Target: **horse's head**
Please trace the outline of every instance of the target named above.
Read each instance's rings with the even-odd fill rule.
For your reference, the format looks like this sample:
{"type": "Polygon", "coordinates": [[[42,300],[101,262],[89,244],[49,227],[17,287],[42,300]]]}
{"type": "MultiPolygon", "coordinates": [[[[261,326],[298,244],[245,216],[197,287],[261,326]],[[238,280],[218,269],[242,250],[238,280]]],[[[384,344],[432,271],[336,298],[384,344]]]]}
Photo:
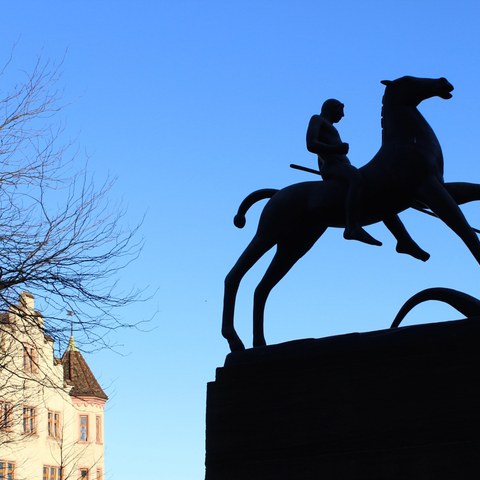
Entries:
{"type": "Polygon", "coordinates": [[[450,99],[452,96],[451,91],[455,88],[444,78],[435,79],[425,78],[420,78],[409,76],[405,76],[392,81],[388,80],[381,81],[382,84],[386,86],[385,93],[385,98],[396,103],[407,105],[416,106],[424,100],[436,96],[445,99],[450,99]]]}

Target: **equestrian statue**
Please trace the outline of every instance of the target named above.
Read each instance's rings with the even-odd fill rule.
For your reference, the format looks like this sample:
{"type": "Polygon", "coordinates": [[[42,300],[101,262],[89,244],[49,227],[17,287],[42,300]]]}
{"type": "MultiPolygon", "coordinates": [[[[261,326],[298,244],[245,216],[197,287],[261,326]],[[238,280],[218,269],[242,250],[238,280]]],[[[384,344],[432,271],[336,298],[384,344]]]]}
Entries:
{"type": "MultiPolygon", "coordinates": [[[[425,261],[429,256],[413,241],[396,214],[409,208],[428,208],[459,236],[475,258],[480,264],[480,242],[461,211],[459,205],[480,199],[480,184],[458,182],[446,183],[443,178],[443,155],[438,139],[430,126],[417,108],[422,101],[434,97],[450,100],[453,87],[445,78],[434,79],[405,76],[396,80],[380,82],[386,86],[382,104],[382,142],[379,150],[370,162],[357,170],[362,193],[356,196],[359,205],[349,223],[348,198],[352,189],[350,184],[333,175],[323,175],[324,180],[298,183],[279,190],[268,188],[255,191],[242,201],[233,222],[239,229],[245,225],[245,214],[252,205],[261,200],[269,199],[261,214],[256,233],[225,279],[222,332],[232,351],[240,351],[245,348],[234,327],[235,301],[240,282],[249,269],[268,251],[276,245],[276,253],[254,293],[253,320],[253,347],[266,346],[264,332],[264,311],[267,298],[273,288],[302,256],[306,254],[328,227],[346,228],[344,238],[352,238],[376,245],[381,244],[363,231],[363,226],[383,221],[397,240],[397,251],[425,261]],[[354,235],[347,235],[352,222],[354,227],[354,235]]],[[[330,120],[332,124],[344,115],[342,109],[342,115],[330,120]]],[[[344,154],[348,152],[348,143],[346,147],[339,153],[344,154]]]]}

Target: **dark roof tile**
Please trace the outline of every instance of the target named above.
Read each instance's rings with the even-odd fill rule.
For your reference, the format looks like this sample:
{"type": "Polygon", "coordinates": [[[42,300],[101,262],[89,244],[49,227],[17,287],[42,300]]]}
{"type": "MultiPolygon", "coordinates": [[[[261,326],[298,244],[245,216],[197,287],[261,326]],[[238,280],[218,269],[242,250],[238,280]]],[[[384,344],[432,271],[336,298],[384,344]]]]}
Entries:
{"type": "Polygon", "coordinates": [[[69,344],[61,360],[64,372],[64,381],[73,387],[70,393],[71,396],[80,397],[95,397],[101,399],[107,400],[108,398],[96,379],[79,350],[78,351],[72,336],[69,344]]]}

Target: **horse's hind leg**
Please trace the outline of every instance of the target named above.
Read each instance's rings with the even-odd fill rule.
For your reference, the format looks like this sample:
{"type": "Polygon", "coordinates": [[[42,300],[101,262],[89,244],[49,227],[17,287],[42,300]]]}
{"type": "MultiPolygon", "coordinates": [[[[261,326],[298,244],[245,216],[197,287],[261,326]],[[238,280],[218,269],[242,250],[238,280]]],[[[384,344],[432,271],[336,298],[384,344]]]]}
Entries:
{"type": "Polygon", "coordinates": [[[254,296],[253,329],[253,347],[265,346],[266,342],[264,334],[264,312],[266,301],[271,291],[274,287],[288,272],[297,261],[307,252],[326,229],[322,228],[308,238],[303,237],[293,243],[283,244],[279,244],[275,255],[264,276],[256,288],[254,296]]]}
{"type": "Polygon", "coordinates": [[[225,278],[224,299],[222,325],[222,334],[229,344],[231,351],[235,351],[244,350],[244,345],[234,328],[234,314],[236,298],[240,282],[246,273],[274,244],[273,242],[267,242],[255,236],[225,278]]]}

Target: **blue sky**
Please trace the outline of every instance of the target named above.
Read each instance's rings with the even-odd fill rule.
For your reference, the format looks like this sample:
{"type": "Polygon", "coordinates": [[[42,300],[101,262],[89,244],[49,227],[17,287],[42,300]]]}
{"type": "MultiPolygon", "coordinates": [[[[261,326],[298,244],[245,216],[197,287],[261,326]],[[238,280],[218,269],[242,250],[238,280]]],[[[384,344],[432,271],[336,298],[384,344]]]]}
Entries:
{"type": "MultiPolygon", "coordinates": [[[[359,167],[372,157],[380,143],[381,80],[405,76],[446,77],[456,86],[452,100],[430,99],[420,108],[438,135],[444,151],[446,181],[480,181],[479,156],[477,152],[480,60],[479,5],[476,1],[415,0],[257,1],[127,1],[77,2],[69,0],[44,2],[32,1],[9,2],[2,7],[0,62],[7,59],[14,44],[13,76],[32,67],[38,55],[56,62],[65,56],[60,83],[67,106],[62,113],[66,138],[77,140],[80,168],[84,155],[95,178],[118,177],[111,199],[129,206],[127,221],[133,225],[146,213],[142,234],[146,242],[141,258],[124,273],[123,284],[149,288],[156,293],[150,301],[123,310],[124,319],[142,320],[156,313],[149,333],[126,331],[116,333],[122,356],[108,350],[86,358],[109,395],[106,423],[106,479],[115,480],[134,478],[186,480],[203,478],[206,383],[214,379],[216,368],[222,365],[229,348],[220,335],[223,279],[254,233],[261,206],[251,209],[244,230],[236,230],[231,221],[239,203],[250,191],[266,187],[280,187],[312,178],[287,166],[293,162],[315,167],[315,157],[305,150],[305,130],[310,116],[318,111],[323,100],[332,96],[344,101],[346,116],[338,126],[343,139],[350,143],[351,162],[359,167]]],[[[479,297],[480,269],[458,238],[439,221],[416,212],[406,212],[401,216],[416,241],[433,256],[425,264],[395,253],[393,240],[382,224],[367,230],[384,243],[381,249],[343,240],[340,230],[329,230],[271,294],[266,311],[266,334],[268,343],[387,328],[403,302],[419,290],[435,286],[453,287],[479,297]]],[[[237,322],[239,334],[250,345],[252,292],[268,263],[264,259],[246,276],[238,297],[237,322]]],[[[459,318],[447,306],[424,304],[408,316],[406,324],[459,318]]],[[[477,204],[463,208],[473,226],[480,226],[477,204]]],[[[11,86],[1,84],[0,94],[11,86]]]]}

